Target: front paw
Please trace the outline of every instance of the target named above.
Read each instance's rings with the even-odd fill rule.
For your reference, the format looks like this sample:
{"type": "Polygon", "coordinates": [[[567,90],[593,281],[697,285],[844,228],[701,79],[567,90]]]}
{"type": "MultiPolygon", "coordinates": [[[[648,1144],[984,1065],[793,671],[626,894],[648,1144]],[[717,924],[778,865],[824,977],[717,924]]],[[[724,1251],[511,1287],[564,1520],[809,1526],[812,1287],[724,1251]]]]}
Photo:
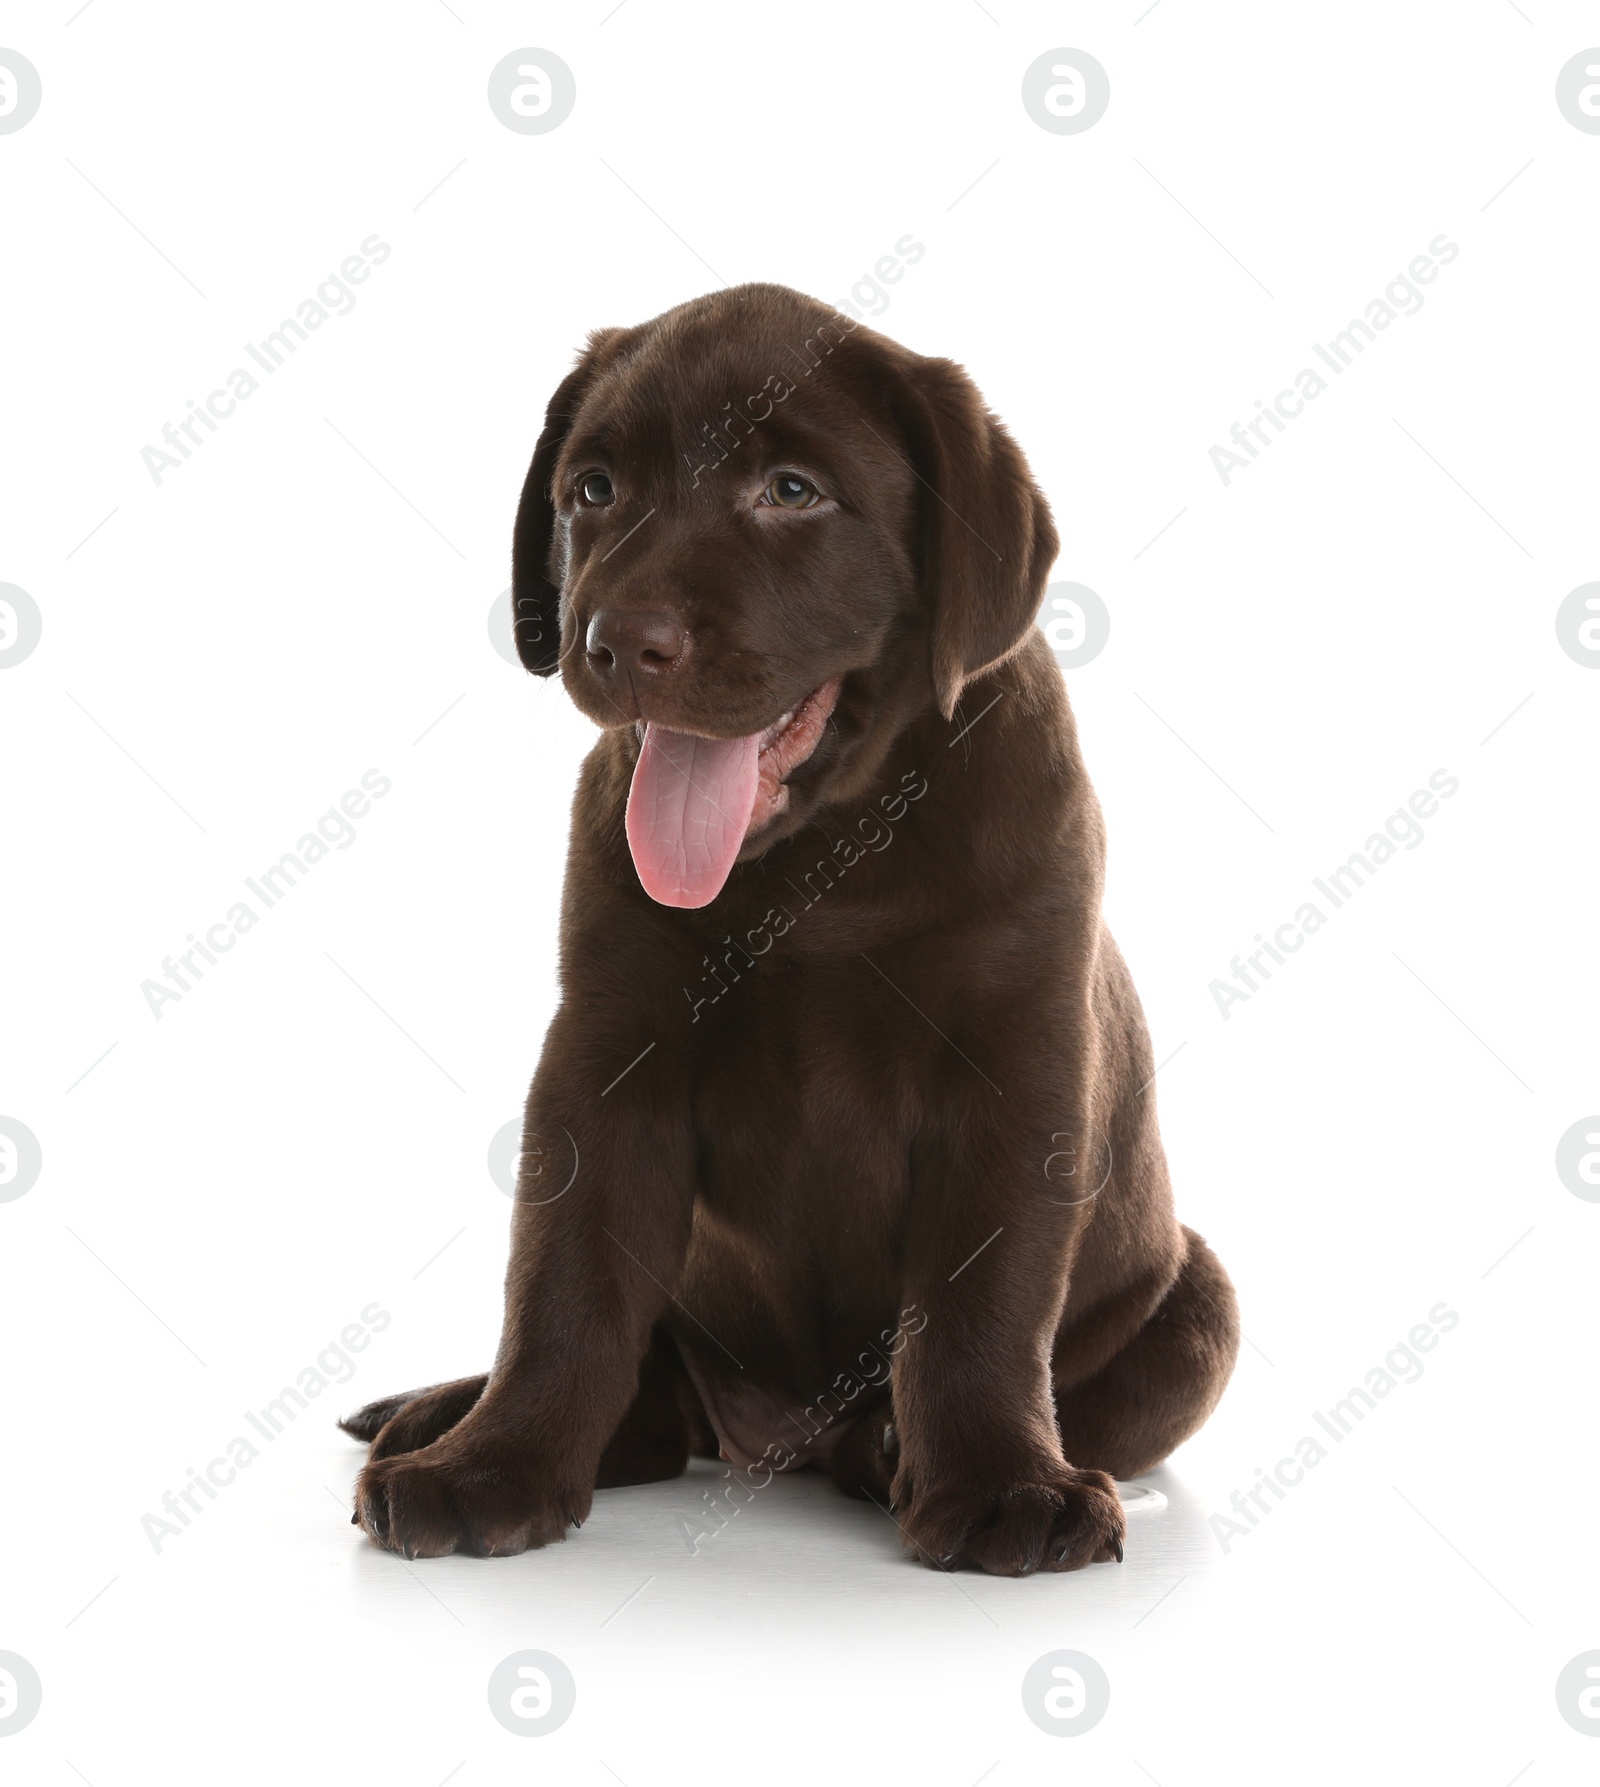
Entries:
{"type": "Polygon", "coordinates": [[[560,1485],[531,1459],[464,1446],[449,1436],[425,1449],[373,1460],[363,1469],[356,1486],[356,1520],[375,1544],[410,1558],[447,1556],[458,1552],[481,1557],[511,1556],[561,1540],[588,1515],[592,1493],[560,1485]]]}
{"type": "Polygon", "coordinates": [[[1112,1478],[1103,1472],[1056,1465],[1025,1481],[965,1485],[943,1484],[915,1494],[902,1524],[909,1554],[938,1569],[978,1568],[995,1575],[1022,1576],[1039,1571],[1071,1571],[1095,1562],[1122,1561],[1125,1519],[1112,1478]]]}

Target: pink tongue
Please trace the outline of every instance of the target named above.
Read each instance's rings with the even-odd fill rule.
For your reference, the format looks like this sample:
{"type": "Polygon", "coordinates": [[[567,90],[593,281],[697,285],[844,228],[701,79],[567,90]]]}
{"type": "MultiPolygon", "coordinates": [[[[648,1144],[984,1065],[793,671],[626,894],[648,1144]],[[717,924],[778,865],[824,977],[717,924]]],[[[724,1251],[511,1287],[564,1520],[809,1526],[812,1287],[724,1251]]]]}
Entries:
{"type": "Polygon", "coordinates": [[[646,729],[627,804],[626,829],[633,860],[644,890],[657,902],[673,907],[696,908],[709,904],[722,889],[746,835],[759,784],[759,734],[727,740],[711,740],[667,730],[651,722],[646,729]]]}

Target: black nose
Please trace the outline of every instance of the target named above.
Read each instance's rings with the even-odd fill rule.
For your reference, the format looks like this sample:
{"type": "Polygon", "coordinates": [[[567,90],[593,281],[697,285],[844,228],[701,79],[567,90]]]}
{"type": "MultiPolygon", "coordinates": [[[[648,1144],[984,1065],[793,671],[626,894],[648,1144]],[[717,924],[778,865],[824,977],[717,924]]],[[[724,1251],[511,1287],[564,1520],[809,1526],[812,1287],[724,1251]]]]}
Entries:
{"type": "Polygon", "coordinates": [[[671,616],[661,611],[601,610],[592,617],[586,634],[586,651],[590,668],[600,677],[609,681],[620,675],[641,673],[656,675],[670,670],[681,656],[687,642],[685,631],[671,616]]]}

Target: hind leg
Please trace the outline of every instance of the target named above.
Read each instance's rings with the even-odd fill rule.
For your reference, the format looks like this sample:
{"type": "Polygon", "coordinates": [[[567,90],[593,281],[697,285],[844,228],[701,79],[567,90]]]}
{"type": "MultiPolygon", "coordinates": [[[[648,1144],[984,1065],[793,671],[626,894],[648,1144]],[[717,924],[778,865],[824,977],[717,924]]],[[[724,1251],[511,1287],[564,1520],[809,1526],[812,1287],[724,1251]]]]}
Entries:
{"type": "Polygon", "coordinates": [[[886,1510],[892,1502],[892,1482],[898,1454],[898,1439],[894,1430],[892,1402],[886,1398],[860,1411],[828,1459],[828,1470],[839,1490],[853,1498],[873,1501],[886,1510]]]}
{"type": "MultiPolygon", "coordinates": [[[[673,1342],[658,1329],[643,1361],[636,1395],[599,1461],[596,1489],[657,1481],[676,1476],[685,1468],[692,1439],[701,1443],[704,1419],[673,1342]]],[[[477,1404],[487,1380],[484,1374],[379,1399],[338,1423],[352,1437],[371,1443],[369,1462],[426,1448],[452,1428],[477,1404]]]]}
{"type": "Polygon", "coordinates": [[[596,1489],[662,1481],[680,1475],[686,1467],[692,1444],[699,1437],[694,1422],[700,1405],[674,1343],[662,1330],[655,1331],[641,1368],[638,1388],[625,1416],[606,1447],[597,1469],[596,1489]]]}
{"type": "Polygon", "coordinates": [[[372,1444],[372,1459],[424,1448],[456,1424],[476,1404],[487,1380],[485,1375],[480,1375],[390,1396],[368,1404],[354,1414],[340,1420],[338,1426],[354,1438],[372,1444]]]}
{"type": "Polygon", "coordinates": [[[1069,1330],[1058,1339],[1053,1366],[1058,1422],[1065,1456],[1077,1467],[1103,1470],[1124,1481],[1157,1465],[1201,1426],[1218,1401],[1231,1374],[1239,1347],[1239,1321],[1235,1292],[1220,1261],[1202,1238],[1186,1228],[1187,1254],[1177,1277],[1143,1322],[1103,1363],[1093,1363],[1096,1336],[1115,1320],[1115,1311],[1094,1312],[1083,1331],[1069,1330]]]}
{"type": "MultiPolygon", "coordinates": [[[[1153,1467],[1200,1427],[1218,1401],[1231,1373],[1240,1342],[1234,1290],[1219,1260],[1202,1238],[1185,1228],[1186,1254],[1182,1267],[1163,1295],[1158,1285],[1137,1287],[1095,1310],[1057,1339],[1052,1372],[1058,1426],[1066,1459],[1079,1471],[1103,1471],[1123,1481],[1153,1467]]],[[[842,1492],[889,1507],[898,1447],[891,1401],[861,1413],[833,1454],[828,1468],[842,1492]]]]}

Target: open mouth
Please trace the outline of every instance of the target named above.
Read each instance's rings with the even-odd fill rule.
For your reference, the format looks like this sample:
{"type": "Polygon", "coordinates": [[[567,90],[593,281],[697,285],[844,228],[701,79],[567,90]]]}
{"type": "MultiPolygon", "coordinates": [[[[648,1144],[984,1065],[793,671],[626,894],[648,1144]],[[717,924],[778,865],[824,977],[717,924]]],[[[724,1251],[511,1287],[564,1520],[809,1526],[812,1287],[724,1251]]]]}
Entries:
{"type": "Polygon", "coordinates": [[[786,810],[789,800],[788,776],[814,754],[839,696],[840,680],[834,679],[815,690],[762,731],[731,739],[709,739],[646,722],[627,804],[627,837],[641,885],[656,902],[687,909],[708,905],[721,890],[744,843],[786,810]]]}

